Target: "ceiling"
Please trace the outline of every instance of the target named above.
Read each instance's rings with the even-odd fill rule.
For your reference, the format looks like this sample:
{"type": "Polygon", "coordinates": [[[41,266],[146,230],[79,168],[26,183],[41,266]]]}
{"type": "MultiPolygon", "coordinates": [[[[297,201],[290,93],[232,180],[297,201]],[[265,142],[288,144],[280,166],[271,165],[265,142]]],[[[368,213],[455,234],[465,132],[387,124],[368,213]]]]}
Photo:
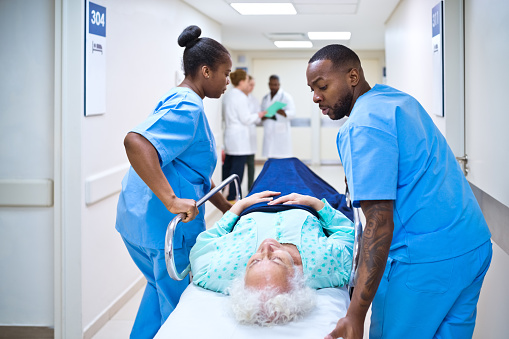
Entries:
{"type": "Polygon", "coordinates": [[[286,36],[290,39],[307,40],[307,31],[350,31],[352,35],[350,41],[313,41],[313,51],[331,43],[340,43],[348,46],[355,50],[384,50],[384,24],[398,4],[400,0],[257,0],[183,0],[183,1],[222,25],[222,42],[230,49],[239,51],[262,50],[279,50],[272,41],[285,39],[280,38],[286,36]],[[232,2],[292,2],[297,11],[297,15],[276,15],[252,16],[241,15],[228,4],[232,2]]]}

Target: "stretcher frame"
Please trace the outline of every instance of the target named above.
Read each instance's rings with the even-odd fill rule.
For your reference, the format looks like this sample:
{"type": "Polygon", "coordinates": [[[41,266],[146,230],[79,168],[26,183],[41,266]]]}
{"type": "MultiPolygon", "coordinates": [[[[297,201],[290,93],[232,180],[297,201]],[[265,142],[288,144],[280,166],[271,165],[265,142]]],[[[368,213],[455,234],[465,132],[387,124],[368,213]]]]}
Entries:
{"type": "Polygon", "coordinates": [[[349,280],[348,287],[350,298],[352,297],[354,286],[356,285],[358,276],[358,270],[360,254],[360,250],[361,242],[363,234],[363,230],[360,215],[360,208],[353,207],[353,203],[351,200],[349,191],[347,186],[345,194],[347,205],[352,208],[353,212],[354,224],[354,243],[353,250],[352,267],[349,280]]]}
{"type": "MultiPolygon", "coordinates": [[[[171,220],[167,227],[165,238],[165,258],[167,270],[170,277],[174,280],[180,281],[184,279],[191,270],[191,264],[189,264],[183,271],[179,273],[175,265],[173,240],[175,231],[178,224],[185,216],[182,212],[171,220]]],[[[241,200],[240,189],[240,180],[237,174],[232,174],[219,185],[215,187],[208,193],[198,201],[197,200],[196,207],[198,208],[207,201],[214,195],[222,190],[227,185],[233,181],[235,183],[236,193],[236,200],[241,200]]]]}

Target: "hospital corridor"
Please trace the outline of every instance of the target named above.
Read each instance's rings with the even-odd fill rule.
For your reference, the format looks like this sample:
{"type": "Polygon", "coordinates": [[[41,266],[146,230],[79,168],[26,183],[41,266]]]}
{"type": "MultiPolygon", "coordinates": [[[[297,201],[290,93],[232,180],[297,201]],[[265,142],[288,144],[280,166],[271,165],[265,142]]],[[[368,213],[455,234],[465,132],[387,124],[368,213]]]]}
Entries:
{"type": "Polygon", "coordinates": [[[505,0],[0,0],[0,339],[115,339],[119,338],[298,339],[320,338],[509,339],[509,174],[509,117],[505,98],[509,90],[509,2],[505,0]]]}

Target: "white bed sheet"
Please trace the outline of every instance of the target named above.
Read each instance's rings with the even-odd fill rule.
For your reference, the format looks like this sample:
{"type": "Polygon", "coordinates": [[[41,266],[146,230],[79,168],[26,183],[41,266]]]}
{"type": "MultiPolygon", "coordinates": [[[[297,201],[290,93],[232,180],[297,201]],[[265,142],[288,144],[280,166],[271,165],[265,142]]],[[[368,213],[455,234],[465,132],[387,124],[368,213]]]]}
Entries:
{"type": "Polygon", "coordinates": [[[278,339],[285,338],[320,339],[332,331],[339,319],[345,315],[350,301],[346,288],[328,288],[318,290],[316,307],[303,319],[282,325],[267,327],[240,325],[234,320],[230,312],[228,296],[201,288],[191,283],[183,293],[178,306],[163,325],[154,339],[186,338],[227,339],[278,339]]]}

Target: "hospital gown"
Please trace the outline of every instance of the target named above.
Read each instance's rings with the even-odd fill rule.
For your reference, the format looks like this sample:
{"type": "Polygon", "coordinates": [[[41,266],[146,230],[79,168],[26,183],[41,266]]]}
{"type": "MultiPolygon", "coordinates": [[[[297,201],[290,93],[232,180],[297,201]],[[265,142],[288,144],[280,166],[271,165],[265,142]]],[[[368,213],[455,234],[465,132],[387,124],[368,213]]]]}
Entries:
{"type": "Polygon", "coordinates": [[[332,208],[324,198],[325,205],[318,213],[319,219],[307,211],[299,209],[292,209],[275,213],[257,212],[249,213],[241,218],[228,211],[212,228],[201,234],[191,252],[190,258],[193,275],[193,282],[197,285],[213,291],[225,293],[233,280],[244,273],[248,260],[256,251],[261,242],[268,238],[273,238],[282,243],[294,244],[299,251],[302,259],[303,271],[309,286],[316,289],[328,287],[342,286],[347,284],[351,270],[354,234],[352,222],[341,213],[332,208]],[[325,235],[324,230],[329,233],[329,238],[325,235]]]}

